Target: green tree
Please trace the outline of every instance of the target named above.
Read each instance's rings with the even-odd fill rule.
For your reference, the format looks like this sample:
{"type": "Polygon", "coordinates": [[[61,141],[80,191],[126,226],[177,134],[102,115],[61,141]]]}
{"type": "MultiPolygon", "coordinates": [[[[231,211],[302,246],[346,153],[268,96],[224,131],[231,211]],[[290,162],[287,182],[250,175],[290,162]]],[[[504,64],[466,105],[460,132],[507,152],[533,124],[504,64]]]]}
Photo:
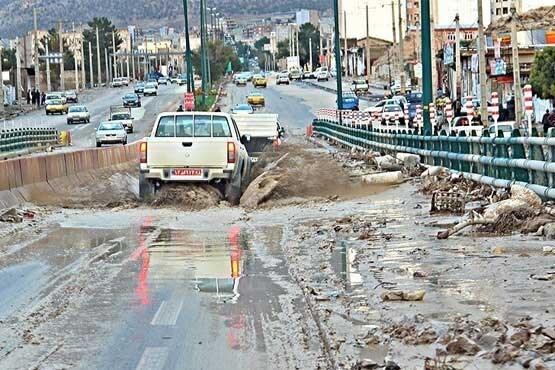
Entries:
{"type": "Polygon", "coordinates": [[[16,53],[15,49],[2,49],[1,53],[2,63],[2,69],[5,70],[15,69],[16,67],[16,53]]]}
{"type": "Polygon", "coordinates": [[[530,82],[534,90],[541,98],[555,100],[555,47],[548,47],[543,50],[538,52],[535,57],[534,63],[532,67],[530,78],[530,82]]]}
{"type": "Polygon", "coordinates": [[[276,58],[279,59],[285,58],[290,55],[289,44],[289,39],[288,39],[278,42],[277,47],[277,53],[276,58]]]}
{"type": "Polygon", "coordinates": [[[264,36],[255,42],[254,45],[255,49],[259,50],[260,51],[264,51],[264,45],[268,44],[270,43],[270,39],[268,37],[264,36]]]}
{"type": "Polygon", "coordinates": [[[309,54],[310,48],[310,40],[312,40],[312,49],[313,69],[318,63],[319,47],[319,43],[320,35],[319,31],[315,26],[310,23],[305,23],[300,27],[299,32],[299,54],[300,64],[304,65],[310,62],[310,58],[309,54]]]}
{"type": "MultiPolygon", "coordinates": [[[[109,54],[113,52],[114,48],[112,40],[112,32],[115,33],[115,50],[118,50],[119,46],[124,42],[119,35],[115,27],[110,20],[104,17],[96,17],[87,23],[89,28],[84,30],[83,34],[84,42],[84,48],[85,60],[89,61],[89,52],[88,43],[90,42],[93,55],[93,70],[96,83],[98,74],[97,56],[99,52],[101,61],[100,65],[102,76],[103,74],[102,80],[106,81],[105,60],[105,49],[107,48],[109,54]],[[97,49],[96,44],[96,30],[97,26],[99,31],[99,51],[97,49]]],[[[87,76],[90,74],[90,68],[89,63],[85,63],[87,76]]]]}
{"type": "MultiPolygon", "coordinates": [[[[215,82],[225,75],[227,64],[231,62],[233,71],[237,71],[241,70],[241,64],[238,57],[233,48],[218,40],[218,41],[208,43],[208,53],[210,61],[210,71],[213,82],[215,82]]],[[[202,70],[201,65],[200,50],[194,50],[192,56],[193,66],[195,70],[199,72],[202,70]]]]}
{"type": "MultiPolygon", "coordinates": [[[[48,35],[39,40],[39,54],[45,55],[46,51],[46,44],[48,44],[49,53],[59,53],[59,36],[57,28],[52,28],[48,30],[48,35]]],[[[69,41],[64,38],[64,46],[63,44],[64,52],[63,56],[64,66],[64,70],[74,70],[74,57],[73,53],[69,49],[69,41]]],[[[51,73],[59,76],[59,71],[60,67],[59,64],[50,64],[51,73]]],[[[46,64],[46,60],[40,61],[41,65],[46,64]]]]}

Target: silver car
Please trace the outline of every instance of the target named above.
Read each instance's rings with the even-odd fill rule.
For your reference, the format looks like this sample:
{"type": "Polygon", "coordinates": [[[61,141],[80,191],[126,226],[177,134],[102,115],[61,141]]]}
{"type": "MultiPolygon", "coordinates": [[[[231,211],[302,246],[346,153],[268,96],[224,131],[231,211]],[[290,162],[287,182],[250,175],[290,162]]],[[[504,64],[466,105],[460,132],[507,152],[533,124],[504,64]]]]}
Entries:
{"type": "Polygon", "coordinates": [[[111,144],[120,143],[126,146],[127,142],[127,133],[122,123],[114,122],[101,122],[96,131],[96,146],[100,147],[104,144],[111,144]]]}
{"type": "Polygon", "coordinates": [[[76,123],[90,123],[90,113],[86,107],[82,105],[74,105],[69,107],[68,111],[67,120],[67,124],[70,125],[76,123]]]}

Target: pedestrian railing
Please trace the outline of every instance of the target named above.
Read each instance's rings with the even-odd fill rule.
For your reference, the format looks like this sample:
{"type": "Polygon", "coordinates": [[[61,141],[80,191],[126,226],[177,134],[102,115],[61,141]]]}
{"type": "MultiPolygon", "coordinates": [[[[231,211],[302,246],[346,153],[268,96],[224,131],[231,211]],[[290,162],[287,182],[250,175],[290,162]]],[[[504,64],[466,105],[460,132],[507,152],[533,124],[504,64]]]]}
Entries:
{"type": "Polygon", "coordinates": [[[34,148],[42,146],[53,145],[58,144],[58,130],[51,128],[44,128],[36,127],[34,128],[16,128],[4,130],[0,130],[0,153],[5,154],[34,148]]]}
{"type": "Polygon", "coordinates": [[[434,135],[423,135],[420,129],[385,130],[373,128],[369,119],[359,119],[360,115],[341,111],[341,121],[337,111],[327,109],[319,111],[313,123],[313,134],[325,137],[345,146],[362,150],[371,150],[383,152],[403,152],[417,154],[423,158],[424,163],[436,166],[442,166],[461,173],[466,177],[480,182],[500,187],[508,187],[513,183],[518,183],[531,189],[543,197],[555,199],[555,130],[551,129],[546,137],[539,137],[535,128],[530,137],[522,137],[519,130],[514,130],[509,138],[500,131],[497,136],[490,136],[489,131],[484,129],[482,136],[476,136],[474,130],[469,137],[464,131],[457,135],[442,130],[434,135]]]}

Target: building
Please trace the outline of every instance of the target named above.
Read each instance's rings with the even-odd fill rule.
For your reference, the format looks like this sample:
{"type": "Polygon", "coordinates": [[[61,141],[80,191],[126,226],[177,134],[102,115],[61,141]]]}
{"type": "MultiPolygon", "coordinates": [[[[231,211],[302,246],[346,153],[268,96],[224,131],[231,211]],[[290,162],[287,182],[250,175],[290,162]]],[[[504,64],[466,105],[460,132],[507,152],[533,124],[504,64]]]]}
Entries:
{"type": "Polygon", "coordinates": [[[524,13],[532,9],[535,9],[544,6],[553,6],[554,4],[553,0],[491,0],[491,16],[492,22],[496,21],[500,18],[508,16],[511,14],[510,10],[513,5],[518,13],[524,13]]]}
{"type": "Polygon", "coordinates": [[[421,20],[420,15],[420,0],[406,0],[406,24],[407,30],[411,31],[420,29],[421,20]]]}
{"type": "Polygon", "coordinates": [[[311,10],[303,9],[296,12],[295,23],[299,26],[300,26],[307,23],[311,23],[313,26],[318,27],[319,19],[319,14],[317,10],[311,10]]]}

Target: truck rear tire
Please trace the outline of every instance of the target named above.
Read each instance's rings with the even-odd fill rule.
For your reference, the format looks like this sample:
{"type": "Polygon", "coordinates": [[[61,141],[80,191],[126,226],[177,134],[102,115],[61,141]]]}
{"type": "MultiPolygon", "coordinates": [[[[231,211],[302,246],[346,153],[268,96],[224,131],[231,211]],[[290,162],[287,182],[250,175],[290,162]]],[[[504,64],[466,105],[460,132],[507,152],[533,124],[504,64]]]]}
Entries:
{"type": "Polygon", "coordinates": [[[140,174],[139,179],[139,198],[142,200],[146,200],[154,195],[155,191],[155,188],[153,183],[146,178],[144,174],[140,174]]]}
{"type": "Polygon", "coordinates": [[[235,179],[230,179],[226,185],[225,190],[225,195],[227,200],[230,204],[235,206],[239,205],[242,193],[241,184],[241,174],[238,174],[235,179]]]}

